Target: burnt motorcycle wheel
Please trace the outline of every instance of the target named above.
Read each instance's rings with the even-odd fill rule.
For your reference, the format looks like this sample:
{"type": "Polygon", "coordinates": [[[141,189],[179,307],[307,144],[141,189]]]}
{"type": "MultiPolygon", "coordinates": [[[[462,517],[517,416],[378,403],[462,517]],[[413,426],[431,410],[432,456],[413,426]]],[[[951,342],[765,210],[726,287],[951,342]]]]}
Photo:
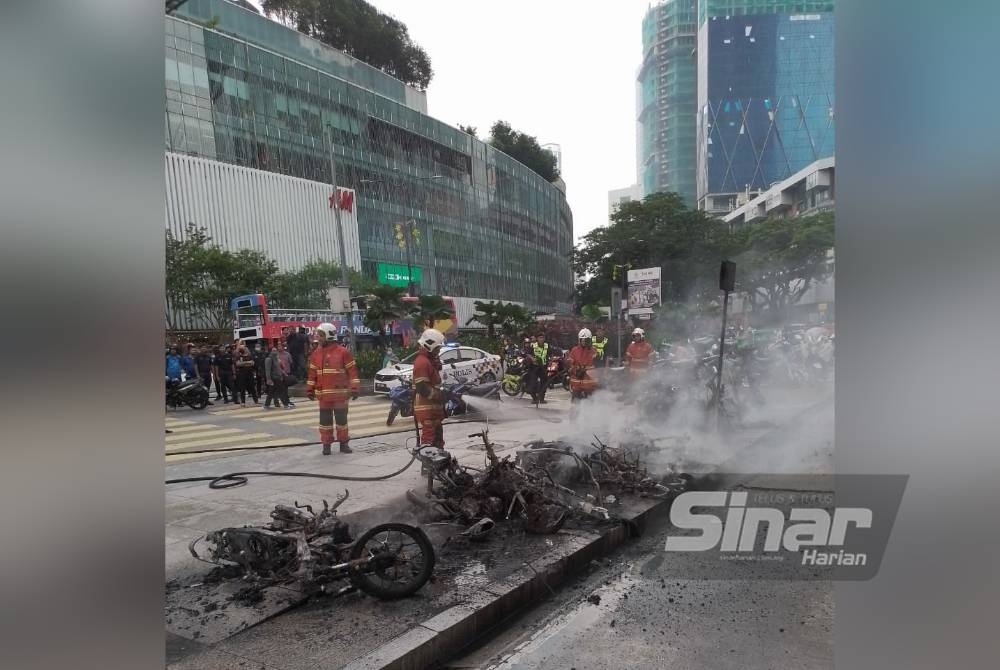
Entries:
{"type": "Polygon", "coordinates": [[[391,426],[399,412],[399,408],[394,404],[390,409],[386,422],[386,426],[391,426]]]}
{"type": "Polygon", "coordinates": [[[384,600],[402,598],[413,594],[427,582],[433,572],[435,561],[434,549],[426,534],[419,528],[401,523],[388,523],[375,526],[360,537],[351,549],[349,556],[351,561],[365,561],[352,568],[350,579],[355,586],[364,592],[384,600]]]}

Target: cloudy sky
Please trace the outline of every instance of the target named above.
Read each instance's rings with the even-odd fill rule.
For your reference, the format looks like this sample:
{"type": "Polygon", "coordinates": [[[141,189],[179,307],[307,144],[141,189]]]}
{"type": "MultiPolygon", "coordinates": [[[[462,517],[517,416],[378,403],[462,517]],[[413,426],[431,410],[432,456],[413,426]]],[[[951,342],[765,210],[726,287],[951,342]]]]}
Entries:
{"type": "Polygon", "coordinates": [[[428,52],[435,73],[427,91],[429,114],[446,123],[476,126],[482,139],[494,121],[504,119],[516,129],[535,136],[542,143],[561,144],[563,171],[577,239],[607,220],[607,190],[629,186],[635,181],[635,75],[641,59],[641,22],[650,0],[620,0],[588,3],[572,0],[369,0],[374,6],[406,23],[412,38],[428,52]]]}

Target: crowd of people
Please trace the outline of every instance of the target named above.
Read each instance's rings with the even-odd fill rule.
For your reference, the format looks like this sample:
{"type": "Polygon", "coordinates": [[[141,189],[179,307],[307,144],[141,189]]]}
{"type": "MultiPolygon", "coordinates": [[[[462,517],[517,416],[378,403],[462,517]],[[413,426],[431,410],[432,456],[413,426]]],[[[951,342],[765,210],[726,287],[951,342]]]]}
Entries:
{"type": "Polygon", "coordinates": [[[262,400],[264,409],[283,407],[287,409],[295,406],[289,397],[288,387],[306,380],[308,370],[307,357],[319,345],[302,329],[289,329],[284,340],[269,347],[261,341],[251,345],[240,340],[224,346],[200,346],[190,343],[183,346],[171,346],[166,350],[165,373],[168,384],[197,378],[206,389],[215,389],[215,400],[247,407],[249,401],[258,406],[262,400]]]}

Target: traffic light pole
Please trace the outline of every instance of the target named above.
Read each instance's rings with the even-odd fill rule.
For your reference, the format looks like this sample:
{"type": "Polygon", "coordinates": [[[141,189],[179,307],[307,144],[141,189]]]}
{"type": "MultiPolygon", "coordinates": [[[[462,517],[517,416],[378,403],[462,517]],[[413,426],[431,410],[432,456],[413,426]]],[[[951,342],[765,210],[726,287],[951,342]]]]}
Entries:
{"type": "Polygon", "coordinates": [[[331,179],[333,190],[333,208],[338,236],[341,272],[341,287],[348,288],[348,316],[349,338],[348,346],[352,354],[356,353],[353,304],[350,300],[350,293],[345,241],[345,231],[341,220],[337,181],[337,170],[332,133],[328,124],[325,134],[329,143],[329,156],[331,172],[331,179]]]}

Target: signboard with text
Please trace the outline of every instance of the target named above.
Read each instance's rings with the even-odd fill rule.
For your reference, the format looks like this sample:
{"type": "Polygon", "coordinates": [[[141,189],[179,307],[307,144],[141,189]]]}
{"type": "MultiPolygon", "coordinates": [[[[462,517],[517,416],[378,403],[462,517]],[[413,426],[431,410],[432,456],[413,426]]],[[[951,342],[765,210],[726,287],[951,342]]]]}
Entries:
{"type": "Polygon", "coordinates": [[[661,269],[657,267],[632,270],[628,270],[628,311],[630,316],[643,315],[653,314],[653,308],[661,305],[661,269]]]}
{"type": "MultiPolygon", "coordinates": [[[[378,281],[383,284],[400,287],[407,287],[411,279],[406,265],[383,263],[377,263],[378,281]]],[[[412,266],[412,281],[416,284],[420,284],[422,277],[422,271],[420,267],[412,266]]]]}

